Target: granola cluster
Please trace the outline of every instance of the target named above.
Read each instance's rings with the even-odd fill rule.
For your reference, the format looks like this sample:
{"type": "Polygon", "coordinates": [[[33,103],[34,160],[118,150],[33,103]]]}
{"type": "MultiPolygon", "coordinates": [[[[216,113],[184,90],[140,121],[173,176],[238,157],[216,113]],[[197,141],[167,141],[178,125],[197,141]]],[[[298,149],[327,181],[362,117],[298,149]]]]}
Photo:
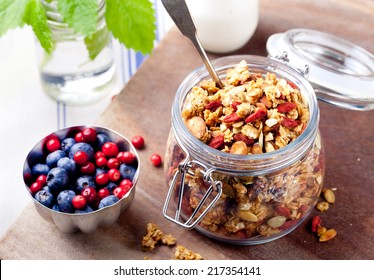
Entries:
{"type": "MultiPolygon", "coordinates": [[[[176,238],[169,234],[164,234],[160,229],[157,224],[153,223],[147,223],[146,229],[146,233],[143,237],[142,242],[142,246],[143,250],[153,250],[157,244],[161,242],[163,245],[172,246],[176,245],[176,238]]],[[[192,251],[181,245],[177,245],[174,254],[174,258],[178,260],[203,260],[203,257],[199,254],[192,251]]],[[[147,256],[145,259],[149,259],[147,256]]]]}
{"type": "Polygon", "coordinates": [[[197,86],[193,87],[186,100],[185,106],[182,112],[182,116],[187,127],[193,135],[211,147],[230,153],[247,155],[273,151],[283,147],[298,137],[304,129],[309,119],[309,111],[299,91],[295,85],[282,78],[278,78],[272,72],[265,75],[251,73],[244,59],[234,68],[228,70],[224,82],[224,88],[220,89],[216,86],[214,81],[204,80],[197,86]]]}
{"type": "Polygon", "coordinates": [[[156,244],[160,242],[161,240],[161,243],[168,246],[172,246],[176,244],[176,240],[172,235],[168,234],[165,235],[159,228],[156,224],[152,223],[148,223],[147,226],[146,235],[143,236],[142,242],[142,246],[143,250],[152,250],[155,248],[156,244]]]}

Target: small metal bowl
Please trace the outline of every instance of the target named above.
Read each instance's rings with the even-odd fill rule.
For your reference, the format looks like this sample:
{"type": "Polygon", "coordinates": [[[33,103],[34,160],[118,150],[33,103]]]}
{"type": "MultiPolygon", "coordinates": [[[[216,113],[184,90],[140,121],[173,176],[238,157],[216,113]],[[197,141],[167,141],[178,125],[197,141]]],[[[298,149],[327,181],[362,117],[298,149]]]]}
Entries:
{"type": "Polygon", "coordinates": [[[36,209],[40,216],[47,221],[55,224],[62,232],[70,233],[79,230],[85,233],[89,233],[93,232],[100,226],[107,227],[116,222],[122,212],[130,206],[135,196],[135,186],[138,179],[140,167],[139,157],[132,143],[124,136],[114,131],[107,128],[95,126],[76,126],[59,130],[47,136],[37,143],[28,154],[24,163],[23,172],[23,177],[26,189],[32,199],[36,209]],[[133,179],[133,185],[126,195],[113,205],[99,209],[89,213],[75,214],[77,213],[66,213],[53,210],[39,203],[33,196],[28,186],[33,178],[31,169],[33,165],[39,162],[41,158],[45,158],[45,143],[53,137],[57,137],[61,139],[71,136],[87,127],[92,127],[99,133],[105,133],[112,141],[118,145],[120,151],[130,151],[137,157],[137,169],[133,179]]]}

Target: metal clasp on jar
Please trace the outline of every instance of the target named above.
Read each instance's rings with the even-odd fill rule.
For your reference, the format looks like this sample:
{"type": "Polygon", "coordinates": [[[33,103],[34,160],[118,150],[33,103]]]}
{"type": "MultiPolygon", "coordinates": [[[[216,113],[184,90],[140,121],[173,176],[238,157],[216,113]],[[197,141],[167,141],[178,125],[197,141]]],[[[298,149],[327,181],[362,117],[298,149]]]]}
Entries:
{"type": "Polygon", "coordinates": [[[174,176],[170,185],[166,200],[164,205],[163,212],[164,217],[169,220],[185,228],[190,229],[194,228],[215,204],[222,194],[222,182],[213,180],[212,173],[216,170],[213,168],[207,168],[207,166],[195,160],[191,160],[188,155],[187,157],[183,162],[179,164],[178,169],[174,176]],[[196,172],[203,174],[203,181],[207,184],[208,188],[197,206],[189,217],[181,217],[182,211],[182,204],[185,186],[185,178],[187,174],[194,176],[198,175],[196,172]],[[173,193],[178,190],[177,204],[174,217],[167,214],[173,193]],[[214,195],[204,210],[200,214],[199,212],[202,208],[209,197],[209,196],[214,193],[214,195]]]}

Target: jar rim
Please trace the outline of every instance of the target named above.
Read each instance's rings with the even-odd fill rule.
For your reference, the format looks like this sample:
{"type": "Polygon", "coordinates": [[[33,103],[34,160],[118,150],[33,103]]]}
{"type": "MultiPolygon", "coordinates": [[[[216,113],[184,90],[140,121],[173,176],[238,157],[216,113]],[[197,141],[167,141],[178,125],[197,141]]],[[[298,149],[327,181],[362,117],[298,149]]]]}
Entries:
{"type": "Polygon", "coordinates": [[[186,77],[177,90],[175,98],[172,107],[172,129],[175,137],[178,143],[184,151],[194,158],[215,169],[227,173],[244,171],[248,174],[253,173],[259,175],[280,170],[294,163],[303,157],[309,150],[317,137],[319,118],[319,110],[316,96],[314,90],[308,81],[299,71],[284,63],[275,59],[271,58],[253,55],[233,55],[212,60],[212,64],[219,76],[223,76],[227,69],[235,67],[241,60],[245,60],[251,72],[261,71],[264,75],[268,72],[276,74],[276,75],[296,84],[300,90],[302,96],[309,109],[310,115],[309,120],[305,129],[302,134],[286,146],[274,151],[260,154],[242,155],[238,155],[227,153],[211,147],[195,137],[188,129],[183,121],[181,112],[186,97],[192,88],[204,79],[210,79],[209,73],[203,65],[194,70],[186,77]]]}

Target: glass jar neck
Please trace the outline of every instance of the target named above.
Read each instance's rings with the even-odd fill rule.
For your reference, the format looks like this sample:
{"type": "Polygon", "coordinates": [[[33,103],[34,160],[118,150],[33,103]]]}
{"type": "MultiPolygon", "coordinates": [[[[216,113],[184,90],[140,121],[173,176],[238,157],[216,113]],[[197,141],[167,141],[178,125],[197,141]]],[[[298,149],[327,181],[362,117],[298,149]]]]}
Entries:
{"type": "MultiPolygon", "coordinates": [[[[52,32],[52,39],[57,42],[60,41],[74,40],[80,37],[84,38],[82,35],[78,34],[64,21],[62,16],[59,12],[57,7],[58,3],[58,0],[54,0],[49,2],[42,0],[42,4],[46,12],[48,26],[49,26],[52,32]]],[[[105,0],[98,0],[98,12],[97,25],[96,30],[102,29],[106,25],[105,20],[105,0]]]]}
{"type": "Polygon", "coordinates": [[[316,139],[318,131],[319,111],[316,97],[313,89],[307,80],[296,70],[279,61],[270,58],[248,55],[232,56],[216,59],[212,63],[220,77],[223,78],[227,69],[232,68],[242,60],[245,59],[251,72],[256,72],[264,74],[271,72],[282,78],[294,83],[299,89],[303,97],[304,101],[308,106],[310,114],[310,119],[304,131],[300,136],[283,148],[274,151],[261,154],[245,155],[237,155],[224,152],[210,147],[192,135],[184,124],[181,113],[183,109],[186,97],[190,90],[202,80],[209,79],[209,74],[205,68],[201,67],[192,72],[183,82],[178,89],[174,101],[172,109],[172,129],[177,142],[190,158],[198,161],[207,166],[225,173],[232,173],[245,172],[248,176],[266,174],[279,171],[293,164],[303,158],[312,147],[316,139]]]}

